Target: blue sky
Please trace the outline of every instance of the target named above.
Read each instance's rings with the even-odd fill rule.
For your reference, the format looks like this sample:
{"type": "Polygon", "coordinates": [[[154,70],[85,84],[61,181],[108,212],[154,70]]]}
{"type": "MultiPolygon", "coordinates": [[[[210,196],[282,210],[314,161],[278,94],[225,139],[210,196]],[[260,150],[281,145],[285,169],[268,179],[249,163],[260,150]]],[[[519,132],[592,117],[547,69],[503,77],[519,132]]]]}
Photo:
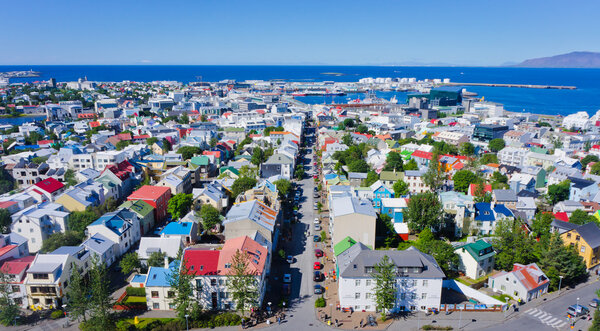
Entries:
{"type": "Polygon", "coordinates": [[[67,1],[29,0],[25,1],[3,1],[1,5],[4,31],[0,35],[0,64],[307,64],[376,65],[417,63],[442,63],[472,65],[499,65],[509,61],[518,62],[530,58],[554,55],[579,50],[600,51],[600,21],[596,18],[600,10],[600,1],[513,0],[489,1],[439,1],[435,0],[407,1],[230,1],[226,0],[168,1],[139,0],[103,1],[67,1]]]}

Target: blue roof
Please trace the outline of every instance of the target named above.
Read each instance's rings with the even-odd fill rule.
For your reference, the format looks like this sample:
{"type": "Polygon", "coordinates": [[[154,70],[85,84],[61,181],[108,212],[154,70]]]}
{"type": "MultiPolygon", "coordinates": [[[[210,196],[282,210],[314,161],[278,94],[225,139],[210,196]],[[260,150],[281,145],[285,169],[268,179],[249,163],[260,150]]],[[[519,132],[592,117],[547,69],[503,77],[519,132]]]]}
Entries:
{"type": "Polygon", "coordinates": [[[492,211],[490,203],[482,202],[475,204],[475,209],[476,211],[475,216],[475,220],[478,221],[494,221],[495,217],[493,211],[492,211]]]}
{"type": "Polygon", "coordinates": [[[103,225],[110,229],[114,232],[119,235],[123,234],[129,227],[129,223],[125,219],[131,219],[133,213],[123,209],[115,212],[106,213],[97,220],[90,225],[103,225]]]}
{"type": "Polygon", "coordinates": [[[327,174],[324,176],[325,180],[330,180],[335,178],[339,175],[335,174],[331,173],[333,174],[327,174]]]}
{"type": "Polygon", "coordinates": [[[191,232],[193,228],[193,223],[191,222],[172,222],[168,224],[167,224],[161,232],[160,234],[173,235],[190,235],[191,232]]]}
{"type": "Polygon", "coordinates": [[[512,217],[514,216],[512,212],[504,205],[503,204],[499,204],[494,207],[494,211],[498,214],[502,214],[508,217],[512,217]]]}
{"type": "Polygon", "coordinates": [[[150,267],[145,284],[145,287],[170,287],[169,281],[171,270],[166,268],[158,267],[150,267]]]}
{"type": "Polygon", "coordinates": [[[61,254],[74,255],[78,253],[81,249],[81,247],[79,246],[63,246],[58,248],[49,254],[61,254]]]}
{"type": "Polygon", "coordinates": [[[141,275],[137,274],[139,275],[135,275],[133,279],[130,281],[133,283],[145,283],[146,279],[146,275],[141,275]]]}

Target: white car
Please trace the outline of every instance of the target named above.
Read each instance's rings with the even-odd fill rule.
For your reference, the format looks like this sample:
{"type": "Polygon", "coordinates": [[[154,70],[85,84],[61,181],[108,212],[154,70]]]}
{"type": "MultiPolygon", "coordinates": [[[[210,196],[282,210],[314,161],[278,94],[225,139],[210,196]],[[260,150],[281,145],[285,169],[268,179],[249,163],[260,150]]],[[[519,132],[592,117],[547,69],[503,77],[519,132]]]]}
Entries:
{"type": "Polygon", "coordinates": [[[315,225],[320,224],[320,221],[317,217],[316,219],[315,217],[314,222],[315,225]]]}
{"type": "Polygon", "coordinates": [[[286,283],[291,283],[291,274],[284,274],[283,278],[283,282],[286,283]]]}
{"type": "Polygon", "coordinates": [[[321,226],[319,224],[315,224],[314,227],[315,231],[321,231],[321,226]]]}

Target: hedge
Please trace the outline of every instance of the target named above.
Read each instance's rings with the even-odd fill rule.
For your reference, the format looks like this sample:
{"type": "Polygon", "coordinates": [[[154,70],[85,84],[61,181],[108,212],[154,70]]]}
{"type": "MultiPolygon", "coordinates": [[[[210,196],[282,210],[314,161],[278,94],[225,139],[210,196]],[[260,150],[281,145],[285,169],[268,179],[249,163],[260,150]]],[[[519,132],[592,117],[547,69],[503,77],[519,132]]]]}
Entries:
{"type": "Polygon", "coordinates": [[[57,319],[61,318],[65,315],[64,314],[62,310],[55,310],[50,314],[50,318],[54,320],[57,319]]]}

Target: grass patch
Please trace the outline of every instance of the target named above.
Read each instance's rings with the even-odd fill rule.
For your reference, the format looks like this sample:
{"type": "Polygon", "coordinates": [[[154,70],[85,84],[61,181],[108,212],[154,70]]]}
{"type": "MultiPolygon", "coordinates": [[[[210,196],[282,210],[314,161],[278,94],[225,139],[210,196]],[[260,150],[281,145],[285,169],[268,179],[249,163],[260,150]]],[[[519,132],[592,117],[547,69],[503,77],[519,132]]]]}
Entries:
{"type": "Polygon", "coordinates": [[[510,295],[504,294],[500,294],[502,295],[492,295],[492,297],[502,302],[506,303],[510,300],[512,300],[512,297],[510,295]]]}
{"type": "Polygon", "coordinates": [[[469,282],[465,279],[461,278],[456,278],[455,280],[463,284],[469,286],[473,284],[469,282]]]}
{"type": "Polygon", "coordinates": [[[149,325],[150,324],[158,320],[161,324],[165,324],[171,321],[176,320],[176,318],[139,318],[139,322],[136,326],[134,323],[134,319],[124,319],[124,321],[128,322],[132,325],[133,325],[138,329],[142,329],[149,325]]]}
{"type": "Polygon", "coordinates": [[[134,296],[127,296],[125,300],[124,299],[124,303],[146,303],[146,297],[134,296]]]}

